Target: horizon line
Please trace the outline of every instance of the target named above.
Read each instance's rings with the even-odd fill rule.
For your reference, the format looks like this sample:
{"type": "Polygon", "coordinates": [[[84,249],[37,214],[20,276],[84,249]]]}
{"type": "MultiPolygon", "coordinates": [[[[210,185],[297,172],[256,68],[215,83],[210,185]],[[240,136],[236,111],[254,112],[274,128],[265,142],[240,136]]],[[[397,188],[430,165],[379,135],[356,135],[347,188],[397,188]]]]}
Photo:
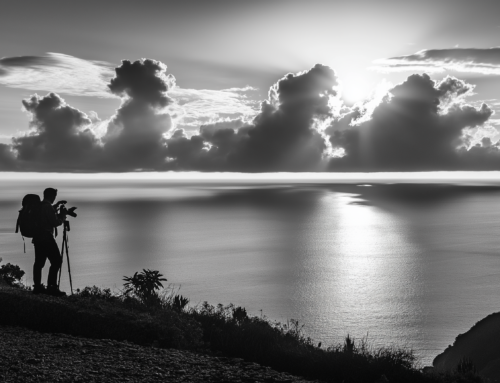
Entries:
{"type": "Polygon", "coordinates": [[[443,171],[421,172],[331,172],[325,173],[303,172],[299,173],[287,172],[252,173],[226,172],[184,172],[168,171],[166,172],[135,172],[113,173],[69,173],[47,172],[0,172],[0,179],[5,180],[31,181],[40,180],[102,180],[117,181],[121,180],[191,182],[244,182],[303,183],[335,183],[382,182],[386,183],[399,182],[409,182],[413,181],[439,183],[472,181],[479,182],[489,182],[496,181],[500,183],[500,171],[443,171]]]}

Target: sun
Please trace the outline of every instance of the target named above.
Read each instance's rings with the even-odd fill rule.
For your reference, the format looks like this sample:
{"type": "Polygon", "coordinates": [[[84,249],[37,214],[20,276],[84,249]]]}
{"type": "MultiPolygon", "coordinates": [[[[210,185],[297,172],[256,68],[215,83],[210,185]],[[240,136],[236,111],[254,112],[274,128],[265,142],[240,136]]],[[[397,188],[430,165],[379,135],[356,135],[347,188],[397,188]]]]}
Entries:
{"type": "Polygon", "coordinates": [[[363,76],[357,75],[353,75],[351,76],[343,76],[340,78],[341,88],[341,95],[346,103],[352,104],[363,101],[369,99],[373,91],[371,82],[363,76]]]}

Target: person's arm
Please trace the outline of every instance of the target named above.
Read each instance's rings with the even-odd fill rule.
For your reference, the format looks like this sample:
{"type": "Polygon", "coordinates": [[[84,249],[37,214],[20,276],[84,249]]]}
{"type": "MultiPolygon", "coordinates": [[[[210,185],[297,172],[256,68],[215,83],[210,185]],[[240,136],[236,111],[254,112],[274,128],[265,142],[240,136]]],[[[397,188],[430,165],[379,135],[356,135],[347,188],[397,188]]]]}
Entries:
{"type": "Polygon", "coordinates": [[[51,205],[43,205],[44,210],[44,214],[49,225],[54,228],[60,226],[64,222],[65,218],[65,216],[59,216],[57,215],[55,210],[54,209],[51,205]]]}

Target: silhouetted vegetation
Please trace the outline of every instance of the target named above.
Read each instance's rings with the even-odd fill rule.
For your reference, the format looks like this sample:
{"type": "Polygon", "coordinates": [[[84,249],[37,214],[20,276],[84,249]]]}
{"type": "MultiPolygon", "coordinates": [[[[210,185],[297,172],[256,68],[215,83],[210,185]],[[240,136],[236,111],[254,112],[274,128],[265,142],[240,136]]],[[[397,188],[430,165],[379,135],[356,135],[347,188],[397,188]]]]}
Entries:
{"type": "Polygon", "coordinates": [[[145,270],[125,279],[124,291],[114,292],[94,286],[78,290],[76,294],[63,298],[56,298],[44,295],[33,295],[21,289],[0,289],[0,324],[17,325],[41,331],[64,333],[92,338],[104,338],[129,341],[144,345],[185,349],[225,356],[240,358],[294,374],[330,382],[412,382],[479,383],[483,381],[475,373],[467,359],[452,373],[439,375],[421,372],[413,352],[407,349],[394,347],[374,348],[364,340],[356,340],[347,335],[343,343],[323,348],[304,335],[302,324],[295,320],[284,323],[273,322],[264,317],[249,316],[245,308],[232,305],[211,305],[206,302],[196,307],[187,307],[189,300],[170,287],[162,290],[163,275],[156,271],[145,270]]]}
{"type": "Polygon", "coordinates": [[[163,288],[162,281],[167,281],[159,271],[155,271],[143,269],[142,273],[137,272],[131,277],[124,277],[123,280],[127,282],[124,285],[124,294],[127,295],[132,294],[143,303],[149,306],[152,306],[161,304],[161,299],[158,292],[159,288],[163,288]]]}
{"type": "Polygon", "coordinates": [[[473,362],[470,358],[464,357],[459,361],[459,362],[456,369],[458,373],[463,374],[461,375],[468,374],[475,374],[476,372],[476,368],[473,362]]]}
{"type": "MultiPolygon", "coordinates": [[[[21,280],[25,273],[19,266],[8,263],[1,266],[0,269],[0,279],[6,283],[11,286],[18,287],[22,286],[21,280]]],[[[2,260],[0,257],[0,261],[2,260]]]]}
{"type": "Polygon", "coordinates": [[[411,350],[391,348],[374,349],[364,341],[356,342],[348,336],[343,344],[324,348],[319,347],[303,334],[303,327],[297,320],[291,320],[286,324],[269,322],[266,318],[248,317],[244,309],[233,305],[223,306],[224,305],[212,306],[205,302],[202,306],[191,310],[191,314],[203,327],[203,342],[209,345],[212,351],[242,358],[281,370],[312,378],[335,382],[369,382],[378,380],[384,376],[391,381],[419,382],[424,380],[424,375],[415,367],[415,358],[411,350]]]}

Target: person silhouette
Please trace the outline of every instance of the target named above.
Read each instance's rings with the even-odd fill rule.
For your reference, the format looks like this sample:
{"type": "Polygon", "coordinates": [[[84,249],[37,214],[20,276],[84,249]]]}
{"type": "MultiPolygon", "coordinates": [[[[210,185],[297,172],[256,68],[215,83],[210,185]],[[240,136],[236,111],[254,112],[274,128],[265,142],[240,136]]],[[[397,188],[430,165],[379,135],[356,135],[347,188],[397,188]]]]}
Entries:
{"type": "Polygon", "coordinates": [[[63,224],[67,215],[63,212],[57,215],[57,208],[61,201],[53,205],[57,195],[57,189],[51,188],[46,188],[43,193],[44,198],[37,216],[37,223],[38,229],[32,240],[35,251],[35,260],[33,268],[33,278],[34,282],[33,293],[35,294],[44,293],[56,296],[62,296],[67,294],[59,289],[57,282],[57,275],[62,263],[62,257],[54,237],[54,232],[57,236],[57,227],[63,224]],[[41,282],[42,276],[42,270],[45,265],[47,259],[49,259],[50,265],[47,281],[47,288],[45,288],[41,282]]]}

